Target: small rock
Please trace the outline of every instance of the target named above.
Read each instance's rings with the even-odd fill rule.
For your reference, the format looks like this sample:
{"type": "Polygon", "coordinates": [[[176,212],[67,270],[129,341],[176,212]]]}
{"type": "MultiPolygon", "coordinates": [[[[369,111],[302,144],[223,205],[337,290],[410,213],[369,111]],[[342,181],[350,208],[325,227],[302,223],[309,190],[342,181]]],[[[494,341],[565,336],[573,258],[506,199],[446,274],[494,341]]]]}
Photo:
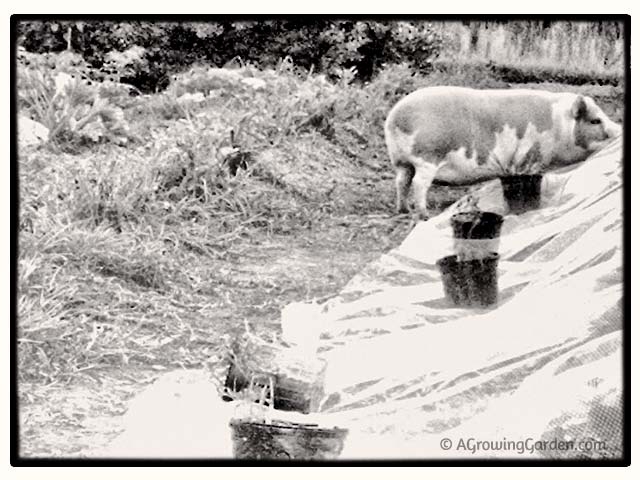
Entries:
{"type": "Polygon", "coordinates": [[[246,77],[248,78],[244,78],[241,82],[244,84],[249,86],[255,90],[257,90],[262,89],[266,87],[266,82],[263,80],[258,78],[250,77],[246,77]]]}
{"type": "Polygon", "coordinates": [[[195,93],[186,93],[180,96],[177,100],[180,102],[193,102],[197,103],[201,102],[205,100],[205,95],[201,92],[197,92],[195,93]]]}
{"type": "Polygon", "coordinates": [[[47,141],[49,137],[49,129],[40,123],[24,116],[20,116],[18,122],[18,131],[19,143],[23,146],[36,145],[47,141]]]}
{"type": "Polygon", "coordinates": [[[210,78],[215,78],[231,82],[235,82],[241,79],[241,75],[235,70],[224,68],[210,68],[207,72],[207,76],[210,78]]]}
{"type": "Polygon", "coordinates": [[[63,72],[59,72],[56,76],[54,80],[56,90],[56,94],[64,95],[67,88],[71,88],[75,82],[75,79],[70,75],[63,72]]]}

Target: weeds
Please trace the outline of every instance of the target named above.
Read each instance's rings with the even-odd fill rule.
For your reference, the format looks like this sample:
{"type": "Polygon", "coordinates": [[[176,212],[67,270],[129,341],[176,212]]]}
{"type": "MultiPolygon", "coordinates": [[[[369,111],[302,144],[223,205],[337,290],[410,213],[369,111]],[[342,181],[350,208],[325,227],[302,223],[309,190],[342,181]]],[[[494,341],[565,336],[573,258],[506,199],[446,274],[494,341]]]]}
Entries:
{"type": "MultiPolygon", "coordinates": [[[[207,339],[208,324],[216,315],[216,306],[230,302],[225,282],[215,270],[215,262],[247,247],[257,235],[289,235],[321,223],[333,212],[353,209],[359,194],[351,182],[370,171],[344,157],[343,150],[351,149],[369,164],[374,164],[364,151],[381,145],[368,146],[365,114],[379,123],[384,115],[376,100],[347,85],[343,93],[321,77],[300,77],[284,62],[279,69],[262,73],[250,67],[237,71],[237,83],[207,83],[191,71],[176,80],[176,87],[154,97],[137,97],[123,108],[124,118],[133,125],[131,134],[145,141],[122,147],[116,142],[100,142],[91,150],[73,150],[74,140],[62,133],[81,133],[96,115],[91,110],[99,84],[92,85],[62,76],[43,75],[37,96],[21,108],[54,128],[55,145],[22,151],[19,160],[20,186],[19,370],[21,379],[49,382],[71,379],[81,372],[130,363],[181,364],[204,362],[216,338],[208,338],[202,351],[193,344],[193,339],[207,339]],[[251,153],[251,162],[231,173],[225,147],[251,153]],[[209,88],[204,102],[181,104],[179,88],[191,89],[209,88]],[[338,145],[330,141],[323,129],[323,120],[333,127],[338,145]],[[265,84],[255,83],[242,83],[245,78],[260,78],[265,84]],[[38,113],[35,98],[42,98],[44,107],[38,113]],[[330,105],[344,105],[331,112],[330,105]]],[[[24,93],[30,83],[21,82],[18,89],[24,93]]]]}
{"type": "Polygon", "coordinates": [[[118,144],[126,144],[129,138],[129,128],[122,109],[110,102],[109,97],[113,98],[122,93],[121,89],[113,86],[113,82],[98,85],[87,79],[81,78],[82,67],[67,67],[71,73],[52,68],[48,68],[24,62],[18,66],[18,97],[22,112],[47,127],[49,131],[49,140],[52,144],[65,147],[76,146],[89,142],[94,144],[104,140],[118,144]]]}
{"type": "MultiPolygon", "coordinates": [[[[24,380],[43,382],[66,381],[85,371],[134,363],[157,365],[200,365],[218,348],[218,331],[236,328],[244,312],[262,319],[276,314],[278,305],[301,288],[297,281],[282,279],[283,286],[263,282],[235,283],[220,265],[259,251],[258,246],[270,241],[312,235],[340,219],[357,232],[348,234],[350,240],[370,238],[383,248],[391,235],[402,235],[396,225],[375,226],[372,222],[391,211],[394,190],[381,128],[390,107],[404,95],[420,87],[438,84],[473,84],[481,74],[434,72],[428,76],[414,75],[407,65],[389,66],[367,85],[355,85],[352,70],[337,72],[338,83],[331,83],[323,75],[302,74],[287,60],[273,69],[262,71],[246,65],[233,70],[197,68],[176,77],[165,94],[131,97],[103,82],[67,77],[25,65],[18,84],[21,111],[43,122],[55,133],[49,146],[25,148],[19,155],[20,207],[18,302],[19,376],[24,380]],[[233,171],[229,166],[230,153],[245,153],[245,163],[233,171]],[[201,102],[182,97],[202,93],[201,102]],[[118,140],[120,133],[128,138],[125,148],[118,140]],[[74,148],[78,141],[93,148],[74,148]]],[[[319,285],[307,291],[327,290],[319,285]]]]}

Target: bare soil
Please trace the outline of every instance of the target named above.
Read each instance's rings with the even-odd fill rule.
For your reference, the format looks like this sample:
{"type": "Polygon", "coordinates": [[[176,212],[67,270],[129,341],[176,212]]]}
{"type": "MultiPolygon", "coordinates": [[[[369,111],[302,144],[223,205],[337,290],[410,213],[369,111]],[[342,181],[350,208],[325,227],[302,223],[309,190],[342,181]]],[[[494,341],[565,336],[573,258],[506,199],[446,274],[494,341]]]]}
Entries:
{"type": "MultiPolygon", "coordinates": [[[[376,214],[333,218],[295,236],[271,236],[258,239],[244,240],[243,253],[232,259],[216,260],[213,267],[223,274],[224,282],[232,294],[225,306],[219,310],[205,327],[213,340],[244,327],[244,319],[257,331],[264,334],[279,332],[279,312],[288,302],[329,297],[338,293],[349,280],[368,263],[400,243],[412,227],[412,218],[376,214]]],[[[23,457],[80,457],[107,444],[122,431],[121,417],[126,411],[128,401],[166,371],[162,367],[129,366],[125,368],[95,369],[78,375],[68,384],[41,385],[25,383],[20,384],[20,452],[23,457]]]]}

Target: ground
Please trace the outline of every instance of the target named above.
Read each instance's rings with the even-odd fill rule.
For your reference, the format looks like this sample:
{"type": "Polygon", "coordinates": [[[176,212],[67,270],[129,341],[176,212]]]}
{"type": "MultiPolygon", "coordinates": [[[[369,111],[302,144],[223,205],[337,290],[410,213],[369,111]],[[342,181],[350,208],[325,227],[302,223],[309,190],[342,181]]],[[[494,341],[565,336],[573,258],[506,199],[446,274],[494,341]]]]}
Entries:
{"type": "MultiPolygon", "coordinates": [[[[249,325],[253,331],[266,336],[279,333],[279,312],[288,302],[330,298],[367,264],[399,244],[414,226],[412,216],[394,216],[393,173],[386,156],[380,126],[388,108],[375,96],[389,87],[386,83],[336,92],[328,83],[310,77],[304,80],[266,76],[275,93],[256,94],[247,87],[209,97],[204,104],[188,112],[174,100],[158,95],[125,107],[139,140],[134,146],[119,148],[111,145],[72,155],[38,149],[20,157],[21,192],[20,327],[19,367],[25,376],[19,383],[21,457],[77,457],[105,445],[119,433],[128,401],[167,370],[202,367],[206,359],[220,353],[223,335],[234,334],[249,325]],[[257,155],[257,169],[224,181],[217,194],[197,189],[211,184],[211,154],[230,125],[239,130],[246,117],[248,124],[244,147],[257,155]],[[163,188],[136,195],[159,170],[163,188]],[[278,94],[278,88],[288,92],[295,87],[299,96],[278,94]],[[309,119],[318,117],[322,120],[309,129],[309,119]]],[[[597,98],[615,121],[622,117],[620,89],[609,93],[610,87],[584,87],[597,98]]],[[[460,197],[466,190],[454,191],[441,187],[430,192],[435,214],[439,202],[460,197]]]]}
{"type": "MultiPolygon", "coordinates": [[[[217,337],[243,326],[237,319],[245,318],[252,325],[263,331],[279,331],[278,312],[287,302],[331,296],[338,293],[344,284],[365,265],[401,242],[411,226],[410,218],[396,218],[392,216],[373,215],[368,217],[348,217],[336,218],[297,237],[285,236],[265,238],[258,248],[248,246],[251,251],[232,260],[218,261],[215,267],[226,274],[225,282],[236,292],[238,300],[230,303],[213,318],[208,329],[211,336],[217,337]]],[[[77,377],[70,383],[44,386],[26,383],[21,386],[21,396],[25,401],[21,408],[21,454],[30,457],[72,457],[105,445],[121,431],[120,416],[126,412],[127,401],[166,370],[146,367],[119,368],[93,370],[77,377]]]]}

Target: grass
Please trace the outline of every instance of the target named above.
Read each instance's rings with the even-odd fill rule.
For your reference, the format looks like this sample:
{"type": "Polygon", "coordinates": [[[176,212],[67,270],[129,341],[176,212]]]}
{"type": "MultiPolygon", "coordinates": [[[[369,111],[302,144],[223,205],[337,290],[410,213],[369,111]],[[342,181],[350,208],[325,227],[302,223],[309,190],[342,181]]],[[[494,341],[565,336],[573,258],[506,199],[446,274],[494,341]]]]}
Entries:
{"type": "Polygon", "coordinates": [[[461,22],[440,22],[433,24],[447,38],[447,47],[441,58],[446,62],[469,65],[491,63],[511,71],[512,75],[521,77],[554,78],[579,78],[604,83],[618,82],[624,74],[624,41],[621,24],[614,22],[604,22],[600,25],[594,22],[556,21],[546,23],[532,21],[488,22],[472,21],[466,25],[461,22]]]}
{"type": "MultiPolygon", "coordinates": [[[[78,433],[103,428],[86,422],[93,416],[109,417],[123,412],[125,400],[162,371],[178,368],[220,367],[224,337],[243,330],[245,319],[258,334],[270,335],[279,331],[279,312],[286,303],[334,295],[368,262],[399,243],[412,227],[411,220],[392,217],[394,198],[393,173],[388,164],[382,133],[385,116],[397,99],[422,86],[445,84],[492,87],[507,86],[487,70],[437,71],[422,77],[403,65],[388,67],[368,85],[355,85],[347,71],[338,83],[330,83],[321,75],[302,74],[285,61],[276,69],[261,71],[248,65],[233,71],[196,68],[176,78],[165,93],[133,97],[103,94],[110,108],[121,110],[128,141],[123,145],[104,134],[94,141],[71,131],[43,146],[22,148],[18,160],[20,185],[18,275],[18,369],[21,406],[21,452],[26,455],[75,455],[94,440],[78,433]],[[244,152],[248,167],[231,176],[227,163],[232,128],[237,151],[244,152]],[[84,391],[91,407],[63,408],[64,399],[84,391]],[[188,101],[183,94],[204,92],[204,101],[188,101]],[[106,384],[122,394],[102,396],[106,384]]],[[[594,92],[611,101],[608,113],[619,107],[619,87],[566,87],[594,92]]],[[[25,97],[20,111],[40,121],[38,108],[54,119],[60,117],[25,97]]],[[[94,97],[95,90],[86,86],[86,103],[74,96],[73,105],[81,111],[94,97]]]]}
{"type": "MultiPolygon", "coordinates": [[[[211,352],[195,347],[217,345],[217,337],[207,332],[223,307],[246,303],[239,299],[230,302],[224,287],[238,288],[217,267],[253,252],[267,239],[278,238],[281,243],[333,220],[362,212],[380,213],[389,211],[392,193],[373,197],[365,194],[385,167],[381,139],[368,143],[370,124],[381,126],[385,109],[374,101],[374,94],[349,86],[339,89],[319,77],[299,77],[292,71],[264,72],[245,68],[238,75],[263,77],[268,87],[260,92],[237,81],[211,91],[204,103],[184,104],[172,92],[141,98],[124,112],[137,142],[127,147],[106,142],[70,153],[60,152],[58,143],[24,150],[18,159],[21,185],[19,275],[19,380],[49,383],[70,381],[80,372],[126,365],[201,365],[211,352]],[[231,127],[236,131],[240,148],[252,154],[248,168],[230,176],[220,154],[231,127]],[[329,108],[336,117],[327,117],[329,108]]],[[[195,75],[191,71],[175,84],[185,85],[195,75]]],[[[276,285],[259,296],[275,297],[276,285]]],[[[273,308],[268,314],[274,322],[279,309],[273,308]]],[[[240,316],[230,323],[242,325],[240,316]]]]}

